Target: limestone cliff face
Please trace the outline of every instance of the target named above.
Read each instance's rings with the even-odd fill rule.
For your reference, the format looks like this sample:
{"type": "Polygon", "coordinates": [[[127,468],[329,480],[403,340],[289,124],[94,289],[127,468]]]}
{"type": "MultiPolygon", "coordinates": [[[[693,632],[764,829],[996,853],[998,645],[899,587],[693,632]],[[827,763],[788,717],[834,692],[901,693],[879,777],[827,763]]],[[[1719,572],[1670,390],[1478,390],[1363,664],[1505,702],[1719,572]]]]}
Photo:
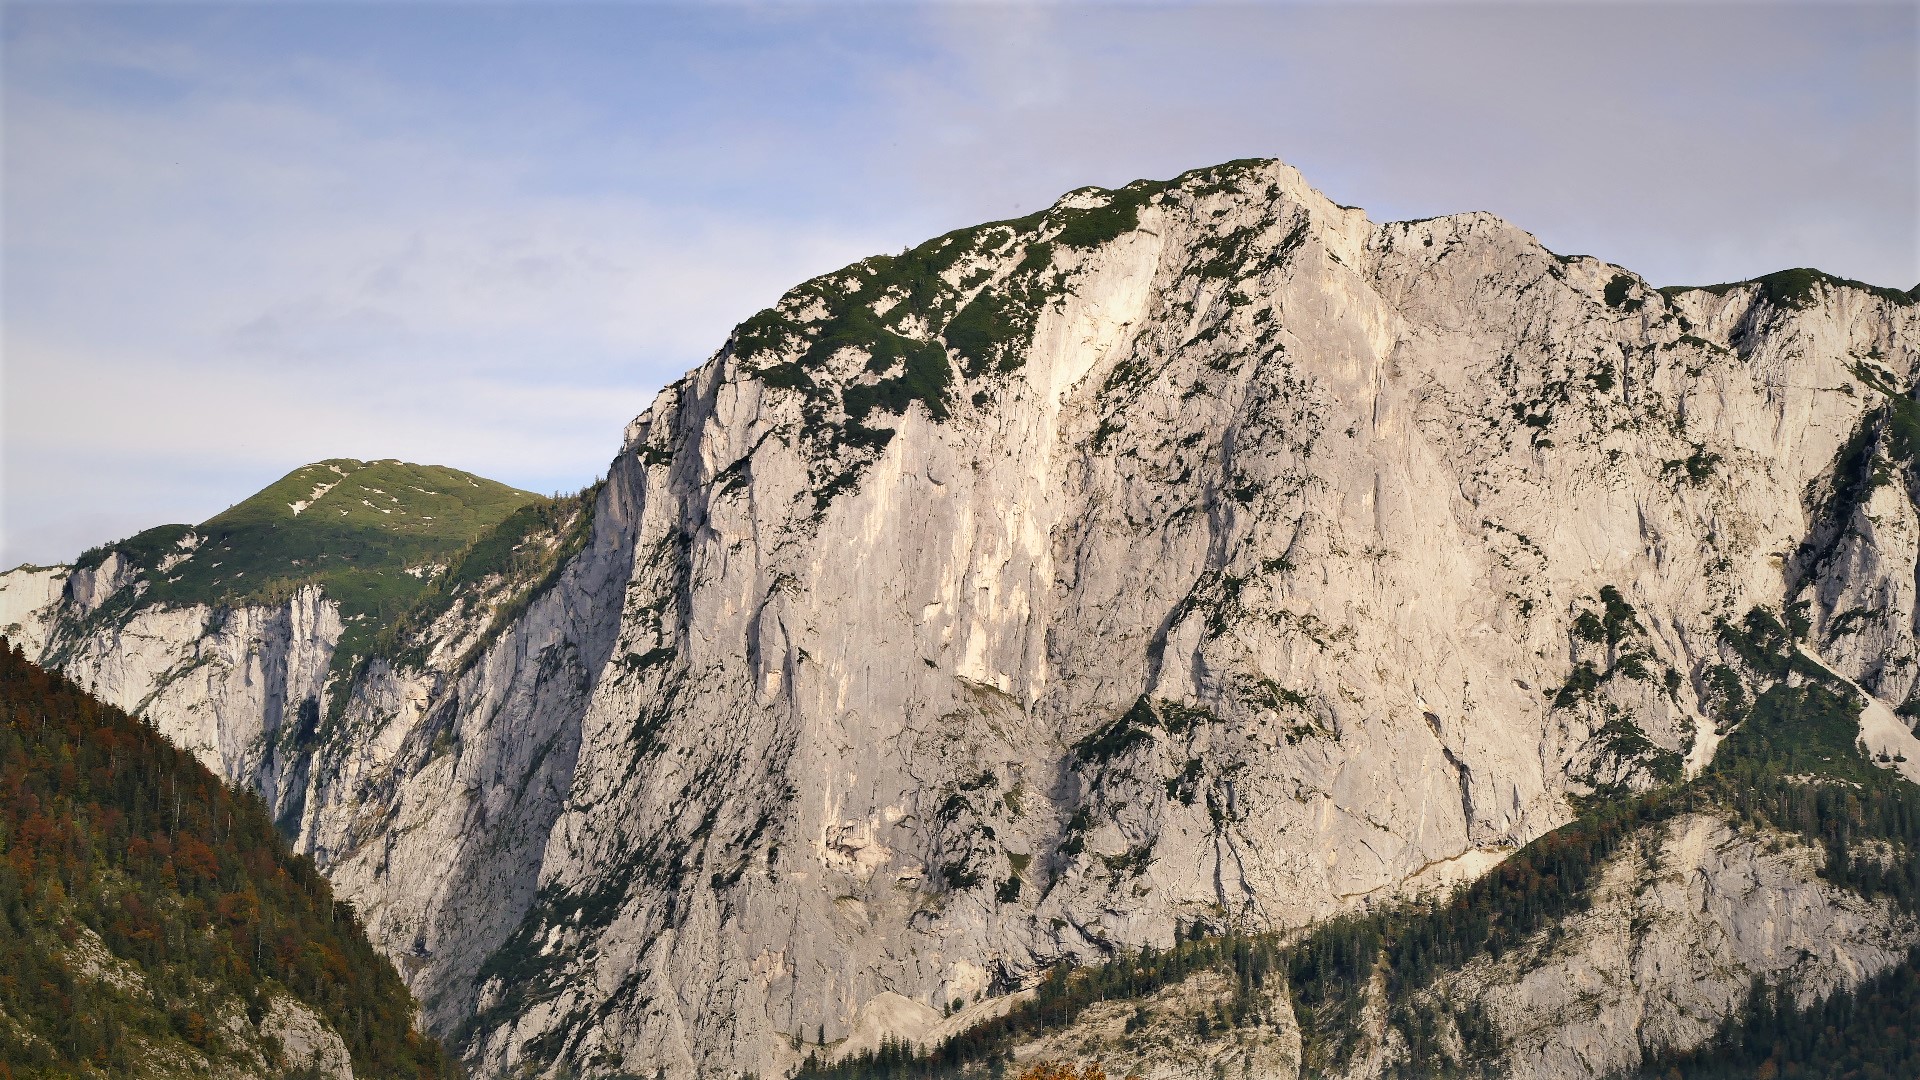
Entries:
{"type": "Polygon", "coordinates": [[[1795,837],[1738,831],[1715,816],[1687,815],[1645,834],[1634,849],[1613,861],[1588,910],[1514,954],[1473,965],[1443,981],[1433,994],[1456,1001],[1477,998],[1503,1037],[1504,1074],[1522,1080],[1612,1075],[1639,1066],[1643,1050],[1698,1047],[1744,1004],[1752,981],[1795,987],[1806,1003],[1900,963],[1920,930],[1888,900],[1870,900],[1819,879],[1826,854],[1795,837]]]}
{"type": "MultiPolygon", "coordinates": [[[[1430,1067],[1410,1061],[1407,1016],[1440,1016],[1438,1041],[1459,1056],[1468,1033],[1457,1017],[1477,1017],[1482,1056],[1472,1057],[1476,1074],[1539,1080],[1630,1076],[1651,1052],[1699,1048],[1741,1011],[1755,982],[1792,988],[1805,1004],[1903,962],[1920,928],[1888,898],[1871,899],[1822,879],[1827,854],[1797,835],[1733,826],[1717,813],[1689,813],[1640,829],[1604,866],[1584,908],[1551,924],[1499,959],[1482,958],[1448,971],[1397,1009],[1384,1002],[1384,974],[1363,990],[1356,1031],[1322,1025],[1320,1047],[1306,1047],[1283,981],[1274,979],[1262,1002],[1265,1018],[1200,1034],[1233,998],[1232,979],[1210,969],[1138,999],[1099,1002],[1055,1030],[1021,1040],[1010,1048],[1014,1061],[1100,1061],[1111,1073],[1160,1080],[1218,1073],[1276,1078],[1425,1075],[1430,1067]]],[[[980,1017],[976,1007],[916,1036],[938,1040],[980,1017]]]]}
{"type": "Polygon", "coordinates": [[[139,608],[128,612],[101,611],[111,598],[135,592],[141,583],[116,553],[92,570],[27,568],[0,575],[0,619],[27,648],[82,680],[100,699],[148,720],[228,782],[257,787],[273,806],[288,796],[282,774],[317,729],[328,669],[342,627],[338,607],[316,587],[302,588],[282,603],[221,609],[205,605],[139,608]]]}
{"type": "MultiPolygon", "coordinates": [[[[1920,542],[1900,428],[1920,337],[1909,298],[1825,281],[1659,292],[1620,267],[1550,253],[1525,232],[1483,213],[1381,225],[1314,192],[1287,166],[1256,161],[1065,199],[1042,215],[965,231],[801,285],[636,419],[592,509],[591,536],[522,613],[491,635],[476,604],[417,631],[414,660],[367,664],[337,725],[280,766],[244,747],[325,675],[329,602],[318,596],[204,631],[204,617],[173,610],[165,627],[91,626],[66,661],[263,787],[410,978],[430,1017],[488,1075],[564,1061],[585,1072],[781,1074],[812,1051],[1017,987],[1050,962],[1173,937],[1177,926],[1289,927],[1369,899],[1473,875],[1570,816],[1568,797],[1640,789],[1706,763],[1716,742],[1718,621],[1802,601],[1826,660],[1893,706],[1916,680],[1914,573],[1920,542]]],[[[61,603],[82,610],[102,584],[69,577],[61,603]]],[[[34,596],[51,580],[15,573],[0,598],[34,596]]]]}

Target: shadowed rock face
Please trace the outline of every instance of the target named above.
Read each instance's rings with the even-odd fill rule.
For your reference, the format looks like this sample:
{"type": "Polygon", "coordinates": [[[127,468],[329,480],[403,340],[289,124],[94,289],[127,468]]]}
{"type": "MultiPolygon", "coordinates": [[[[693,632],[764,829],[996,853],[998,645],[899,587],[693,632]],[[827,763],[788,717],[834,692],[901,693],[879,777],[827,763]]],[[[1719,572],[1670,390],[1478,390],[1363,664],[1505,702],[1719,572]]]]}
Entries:
{"type": "MultiPolygon", "coordinates": [[[[251,776],[405,969],[432,1022],[490,1076],[531,1061],[652,1075],[790,1071],[805,1055],[1016,987],[1047,963],[1170,938],[1180,925],[1292,927],[1362,901],[1472,876],[1572,815],[1567,797],[1640,790],[1711,759],[1719,620],[1806,599],[1814,644],[1834,670],[1897,706],[1916,680],[1913,583],[1920,537],[1901,426],[1920,337],[1909,299],[1816,280],[1802,296],[1759,285],[1660,293],[1616,266],[1549,253],[1529,235],[1485,213],[1380,225],[1315,193],[1286,165],[1249,161],[1110,192],[1084,189],[1034,217],[970,229],[806,283],[752,321],[630,426],[576,555],[503,627],[487,628],[514,583],[492,580],[415,633],[409,662],[370,661],[351,684],[341,722],[251,776]]],[[[305,594],[226,626],[287,678],[323,678],[339,622],[305,594]]],[[[132,688],[203,631],[180,623],[92,626],[68,669],[132,688]]],[[[275,676],[207,678],[158,723],[210,744],[256,737],[275,676]]],[[[100,572],[18,571],[4,578],[0,614],[42,630],[88,603],[100,572]]]]}

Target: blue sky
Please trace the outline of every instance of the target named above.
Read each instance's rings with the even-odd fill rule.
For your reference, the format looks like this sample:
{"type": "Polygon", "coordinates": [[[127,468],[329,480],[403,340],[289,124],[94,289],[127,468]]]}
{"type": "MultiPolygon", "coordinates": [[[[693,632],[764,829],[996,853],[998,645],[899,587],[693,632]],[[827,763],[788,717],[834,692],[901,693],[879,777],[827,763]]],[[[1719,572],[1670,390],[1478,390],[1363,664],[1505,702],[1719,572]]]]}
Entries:
{"type": "Polygon", "coordinates": [[[655,391],[718,347],[729,328],[805,277],[954,228],[1037,208],[1079,184],[1113,185],[1240,156],[1281,156],[1330,196],[1386,220],[1484,208],[1531,230],[1556,251],[1598,254],[1661,283],[1729,281],[1800,264],[1903,288],[1920,281],[1920,35],[1914,6],[1825,4],[811,5],[6,4],[0,11],[0,564],[55,561],[154,523],[202,520],[299,464],[325,457],[393,457],[459,466],[540,491],[571,490],[595,478],[655,391]]]}

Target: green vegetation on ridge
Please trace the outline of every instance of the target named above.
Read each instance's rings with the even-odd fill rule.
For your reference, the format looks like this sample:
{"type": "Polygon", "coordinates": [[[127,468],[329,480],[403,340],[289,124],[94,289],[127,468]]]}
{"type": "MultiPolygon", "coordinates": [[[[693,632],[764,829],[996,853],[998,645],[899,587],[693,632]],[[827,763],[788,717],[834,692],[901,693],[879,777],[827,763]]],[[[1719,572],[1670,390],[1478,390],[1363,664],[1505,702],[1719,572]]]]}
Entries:
{"type": "MultiPolygon", "coordinates": [[[[1268,163],[1249,159],[1191,171],[1169,181],[1136,180],[1118,189],[1081,188],[1045,211],[950,232],[900,253],[869,258],[791,289],[778,303],[739,324],[728,343],[732,354],[768,387],[801,395],[802,434],[815,452],[814,484],[819,507],[855,484],[865,463],[890,441],[894,428],[887,418],[903,415],[918,401],[934,421],[948,420],[958,407],[953,387],[962,378],[980,383],[1023,367],[1041,312],[1072,292],[1073,270],[1056,265],[1065,251],[1097,249],[1139,228],[1141,210],[1162,198],[1200,198],[1236,189],[1268,163]],[[831,361],[847,350],[866,355],[861,370],[833,370],[831,361]]],[[[971,396],[976,406],[991,397],[983,386],[971,396]]]]}
{"type": "Polygon", "coordinates": [[[75,564],[81,570],[98,567],[116,553],[143,571],[144,590],[126,592],[95,617],[109,617],[133,606],[204,604],[217,609],[282,602],[304,585],[318,585],[339,605],[345,626],[335,655],[334,672],[349,673],[368,652],[381,629],[406,614],[460,555],[523,507],[546,501],[537,495],[448,467],[336,459],[305,466],[198,526],[165,525],[85,553],[75,564]]]}
{"type": "Polygon", "coordinates": [[[196,527],[166,525],[85,553],[75,564],[80,570],[98,566],[116,551],[150,573],[146,602],[234,605],[282,599],[303,584],[317,583],[350,614],[395,613],[418,590],[423,568],[443,563],[511,513],[539,496],[453,469],[385,461],[330,460],[303,467],[196,527]]]}
{"type": "Polygon", "coordinates": [[[419,666],[426,661],[424,631],[462,599],[476,605],[491,604],[485,628],[460,659],[462,670],[509,624],[554,583],[572,558],[584,548],[592,530],[593,510],[601,486],[597,484],[573,495],[538,499],[520,507],[457,555],[447,571],[431,580],[405,611],[385,624],[374,638],[368,656],[381,656],[397,664],[419,666]]]}
{"type": "Polygon", "coordinates": [[[1920,285],[1906,291],[1835,276],[1813,268],[1794,268],[1779,271],[1748,280],[1703,286],[1665,286],[1657,290],[1668,296],[1696,291],[1722,296],[1747,286],[1758,286],[1760,294],[1776,307],[1789,310],[1801,310],[1819,304],[1821,289],[1848,288],[1864,292],[1900,306],[1909,306],[1920,302],[1920,285]]]}

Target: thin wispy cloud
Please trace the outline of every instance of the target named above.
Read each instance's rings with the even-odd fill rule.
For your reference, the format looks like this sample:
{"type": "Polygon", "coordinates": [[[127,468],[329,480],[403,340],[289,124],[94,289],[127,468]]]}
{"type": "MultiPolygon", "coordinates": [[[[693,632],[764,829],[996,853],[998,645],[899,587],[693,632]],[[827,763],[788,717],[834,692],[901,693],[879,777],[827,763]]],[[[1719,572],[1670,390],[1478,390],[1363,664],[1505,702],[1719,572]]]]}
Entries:
{"type": "Polygon", "coordinates": [[[202,519],[297,464],[327,456],[393,456],[457,465],[540,491],[577,487],[604,469],[626,421],[745,317],[804,277],[956,227],[1034,209],[1073,186],[1161,176],[1235,156],[1280,155],[1332,196],[1386,219],[1482,208],[1505,215],[1560,250],[1595,253],[1664,282],[1729,280],[1803,263],[1904,287],[1918,278],[1915,11],[1899,5],[945,6],[353,5],[92,7],[14,4],[4,9],[3,441],[0,562],[49,561],[161,521],[202,519]]]}

